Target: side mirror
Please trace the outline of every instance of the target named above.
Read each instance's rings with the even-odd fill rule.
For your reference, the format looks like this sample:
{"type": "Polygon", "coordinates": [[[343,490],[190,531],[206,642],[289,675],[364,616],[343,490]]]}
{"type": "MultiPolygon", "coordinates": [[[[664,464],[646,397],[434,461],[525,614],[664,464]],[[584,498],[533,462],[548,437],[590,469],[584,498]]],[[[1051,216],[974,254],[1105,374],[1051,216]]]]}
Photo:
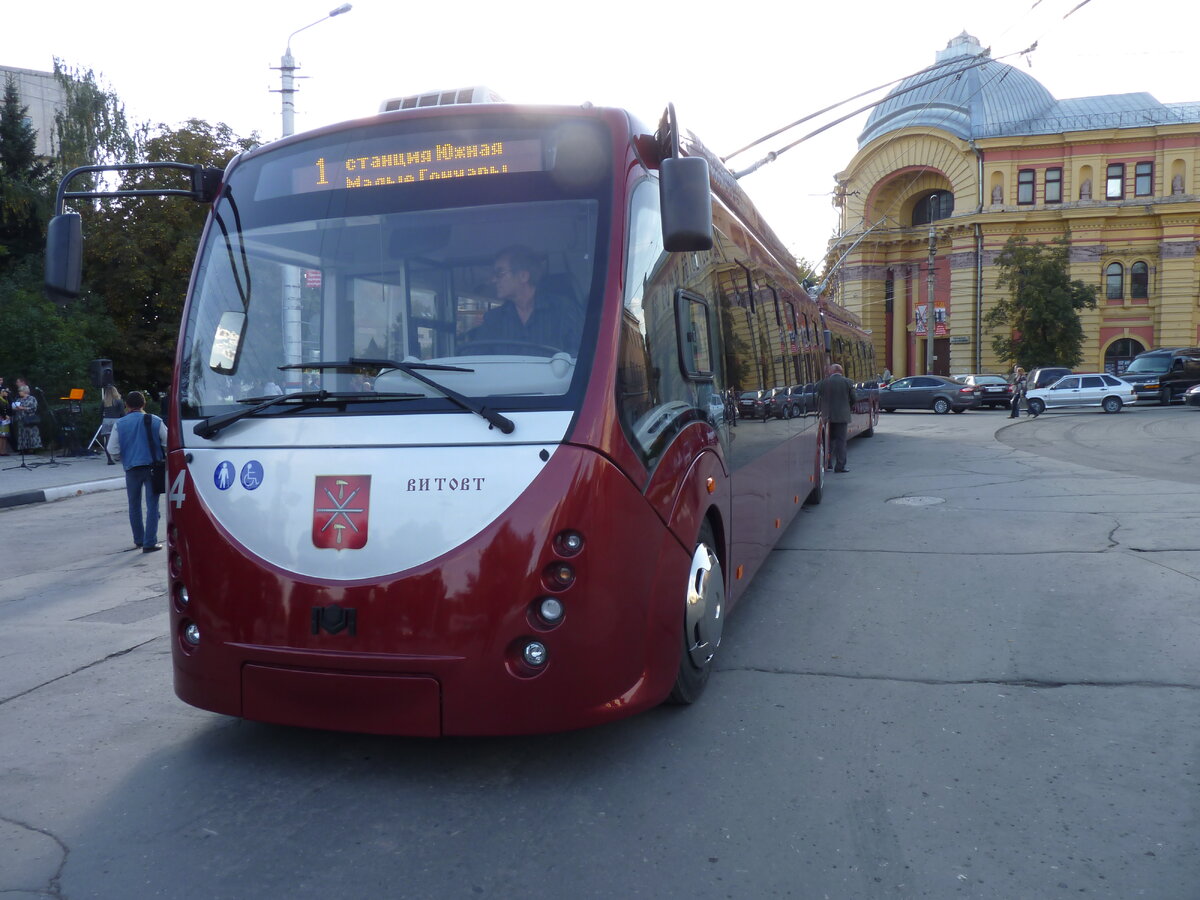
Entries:
{"type": "Polygon", "coordinates": [[[56,301],[65,301],[78,298],[81,286],[82,238],[81,217],[73,212],[54,216],[48,223],[44,276],[44,285],[47,298],[56,301]]]}
{"type": "Polygon", "coordinates": [[[667,252],[706,251],[713,247],[712,214],[709,168],[707,161],[699,157],[664,158],[660,164],[660,197],[664,247],[667,252]]]}

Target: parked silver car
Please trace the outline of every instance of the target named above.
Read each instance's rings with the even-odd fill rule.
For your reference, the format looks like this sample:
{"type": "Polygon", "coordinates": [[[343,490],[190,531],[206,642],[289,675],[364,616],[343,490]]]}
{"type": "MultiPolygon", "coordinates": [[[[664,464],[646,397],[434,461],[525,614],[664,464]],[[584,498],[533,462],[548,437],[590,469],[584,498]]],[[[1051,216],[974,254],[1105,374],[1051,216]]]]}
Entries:
{"type": "Polygon", "coordinates": [[[1048,387],[1027,390],[1025,396],[1030,415],[1036,416],[1049,409],[1088,407],[1098,407],[1108,413],[1119,412],[1123,406],[1137,402],[1137,396],[1133,385],[1115,376],[1105,373],[1084,373],[1069,375],[1061,378],[1048,387]]]}

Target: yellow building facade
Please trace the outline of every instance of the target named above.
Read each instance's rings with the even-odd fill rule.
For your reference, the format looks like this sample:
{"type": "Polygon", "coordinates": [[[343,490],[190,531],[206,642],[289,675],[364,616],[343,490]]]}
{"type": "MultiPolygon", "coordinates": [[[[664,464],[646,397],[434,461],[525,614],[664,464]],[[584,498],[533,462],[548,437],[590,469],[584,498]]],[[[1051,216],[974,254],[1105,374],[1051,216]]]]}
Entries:
{"type": "Polygon", "coordinates": [[[983,316],[1003,295],[997,288],[996,258],[1012,235],[1023,235],[1033,243],[1068,238],[1071,277],[1100,287],[1096,309],[1081,312],[1085,341],[1079,370],[1120,372],[1135,354],[1155,347],[1200,345],[1200,104],[1162,104],[1146,92],[1059,101],[1026,72],[990,59],[976,39],[963,33],[938,54],[935,66],[902,82],[872,113],[859,140],[859,152],[837,177],[841,227],[826,262],[843,261],[831,280],[837,301],[859,315],[872,334],[877,360],[894,374],[1004,372],[1012,365],[996,357],[983,316]]]}

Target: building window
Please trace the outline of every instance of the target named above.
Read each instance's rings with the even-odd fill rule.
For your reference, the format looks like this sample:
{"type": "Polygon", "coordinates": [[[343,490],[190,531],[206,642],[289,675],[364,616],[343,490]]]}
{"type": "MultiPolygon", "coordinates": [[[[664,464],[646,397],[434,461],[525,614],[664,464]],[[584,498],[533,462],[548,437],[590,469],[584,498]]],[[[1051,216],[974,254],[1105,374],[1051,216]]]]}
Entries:
{"type": "Polygon", "coordinates": [[[1033,204],[1035,200],[1035,170],[1031,169],[1023,169],[1018,172],[1018,183],[1017,200],[1018,204],[1033,204]]]}
{"type": "Polygon", "coordinates": [[[1148,265],[1144,262],[1140,261],[1134,263],[1130,269],[1130,295],[1131,299],[1148,299],[1148,265]]]}
{"type": "Polygon", "coordinates": [[[1106,298],[1110,300],[1115,300],[1123,299],[1124,294],[1123,289],[1124,273],[1123,266],[1119,263],[1113,262],[1105,269],[1106,291],[1106,298]]]}
{"type": "Polygon", "coordinates": [[[1045,172],[1045,203],[1059,203],[1062,199],[1062,168],[1048,168],[1045,172]]]}
{"type": "Polygon", "coordinates": [[[1111,200],[1116,200],[1123,199],[1124,195],[1124,184],[1125,164],[1110,164],[1107,168],[1106,191],[1106,199],[1111,200]]]}
{"type": "Polygon", "coordinates": [[[1153,162],[1138,162],[1135,168],[1135,196],[1150,196],[1153,192],[1153,162]]]}
{"type": "Polygon", "coordinates": [[[934,221],[950,217],[953,213],[954,205],[954,196],[952,192],[946,191],[934,191],[917,199],[913,208],[912,221],[913,226],[928,224],[934,221]]]}

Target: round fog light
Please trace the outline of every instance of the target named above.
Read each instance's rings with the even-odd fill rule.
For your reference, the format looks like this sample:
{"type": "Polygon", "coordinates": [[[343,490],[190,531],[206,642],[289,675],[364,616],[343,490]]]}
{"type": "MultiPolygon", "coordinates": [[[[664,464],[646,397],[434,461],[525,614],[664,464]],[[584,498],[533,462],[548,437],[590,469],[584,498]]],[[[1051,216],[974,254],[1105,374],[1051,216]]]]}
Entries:
{"type": "Polygon", "coordinates": [[[183,630],[183,635],[185,642],[191,646],[198,646],[200,639],[200,631],[198,627],[195,623],[188,623],[183,630]]]}
{"type": "Polygon", "coordinates": [[[573,556],[577,554],[582,550],[584,542],[583,537],[580,533],[573,531],[564,531],[558,537],[559,550],[562,554],[568,556],[573,556]]]}
{"type": "Polygon", "coordinates": [[[190,597],[187,589],[185,585],[179,584],[176,591],[176,597],[180,607],[185,607],[188,605],[190,597]]]}
{"type": "Polygon", "coordinates": [[[556,624],[561,620],[564,613],[564,608],[562,603],[558,599],[551,597],[546,597],[541,599],[539,606],[539,614],[544,621],[548,624],[556,624]]]}
{"type": "Polygon", "coordinates": [[[541,642],[533,641],[526,645],[523,651],[523,657],[526,663],[534,667],[540,667],[544,665],[547,659],[547,648],[541,642]]]}

